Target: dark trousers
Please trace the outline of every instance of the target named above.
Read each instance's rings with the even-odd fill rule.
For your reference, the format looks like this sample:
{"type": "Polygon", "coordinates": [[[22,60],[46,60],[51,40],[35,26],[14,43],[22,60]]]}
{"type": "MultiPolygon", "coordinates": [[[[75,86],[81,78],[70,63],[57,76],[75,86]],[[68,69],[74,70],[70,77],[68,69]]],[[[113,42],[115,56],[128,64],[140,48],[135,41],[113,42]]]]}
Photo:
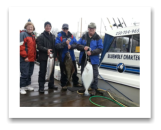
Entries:
{"type": "MultiPolygon", "coordinates": [[[[39,87],[40,88],[44,88],[45,81],[47,68],[47,60],[41,60],[40,62],[39,75],[38,79],[39,87]]],[[[54,75],[55,61],[54,63],[54,67],[50,77],[50,80],[48,84],[48,87],[52,87],[54,84],[54,75]]]]}
{"type": "MultiPolygon", "coordinates": [[[[61,78],[60,82],[61,80],[61,84],[62,88],[64,86],[66,86],[67,81],[67,77],[65,73],[64,74],[65,68],[64,62],[60,62],[60,68],[61,74],[61,78]]],[[[75,71],[72,76],[73,85],[74,84],[78,84],[79,77],[78,79],[77,74],[77,72],[76,61],[73,61],[73,66],[74,64],[75,71]]]]}
{"type": "MultiPolygon", "coordinates": [[[[94,89],[98,89],[98,74],[99,74],[98,70],[98,66],[99,65],[95,64],[93,66],[92,64],[93,70],[93,76],[94,80],[92,84],[91,83],[91,88],[94,89]]],[[[82,74],[85,66],[84,62],[85,64],[85,59],[82,59],[81,66],[81,76],[82,74]]]]}
{"type": "Polygon", "coordinates": [[[34,67],[34,62],[25,62],[24,58],[20,57],[20,70],[21,74],[20,79],[20,87],[25,87],[31,84],[31,77],[33,73],[34,67]]]}

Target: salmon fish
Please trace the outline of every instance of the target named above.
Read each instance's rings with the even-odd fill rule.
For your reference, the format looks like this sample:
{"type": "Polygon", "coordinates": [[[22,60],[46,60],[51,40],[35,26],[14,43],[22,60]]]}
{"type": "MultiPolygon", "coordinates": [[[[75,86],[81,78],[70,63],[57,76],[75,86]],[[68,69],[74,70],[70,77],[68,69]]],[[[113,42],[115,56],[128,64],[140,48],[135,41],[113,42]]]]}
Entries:
{"type": "Polygon", "coordinates": [[[46,77],[46,81],[50,81],[50,77],[52,72],[54,68],[54,61],[53,54],[50,54],[48,58],[47,65],[47,70],[46,77]]]}

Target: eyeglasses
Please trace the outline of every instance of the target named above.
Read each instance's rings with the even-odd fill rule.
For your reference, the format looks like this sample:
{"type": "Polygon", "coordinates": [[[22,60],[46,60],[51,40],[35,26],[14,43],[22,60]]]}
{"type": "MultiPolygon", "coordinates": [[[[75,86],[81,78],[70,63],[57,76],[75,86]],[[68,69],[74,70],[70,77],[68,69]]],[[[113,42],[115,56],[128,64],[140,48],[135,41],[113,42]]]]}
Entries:
{"type": "Polygon", "coordinates": [[[63,30],[68,30],[68,28],[63,28],[63,30]]]}

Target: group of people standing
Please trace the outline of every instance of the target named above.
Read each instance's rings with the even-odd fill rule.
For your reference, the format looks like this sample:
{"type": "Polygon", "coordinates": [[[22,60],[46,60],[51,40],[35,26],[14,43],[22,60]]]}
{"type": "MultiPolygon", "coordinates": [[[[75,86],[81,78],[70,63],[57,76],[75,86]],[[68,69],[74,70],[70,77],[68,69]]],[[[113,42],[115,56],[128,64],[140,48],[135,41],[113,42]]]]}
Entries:
{"type": "MultiPolygon", "coordinates": [[[[52,27],[51,23],[49,22],[45,22],[44,27],[44,31],[40,36],[39,35],[35,41],[35,36],[33,32],[35,28],[32,22],[29,22],[25,24],[24,30],[20,31],[20,70],[21,74],[20,79],[20,93],[22,94],[26,94],[26,90],[30,90],[31,91],[35,89],[31,86],[31,77],[33,73],[34,67],[34,62],[36,59],[36,44],[39,51],[39,54],[37,61],[38,60],[40,64],[38,80],[39,86],[39,91],[40,93],[44,93],[44,89],[45,79],[47,67],[47,61],[48,57],[52,52],[54,55],[54,59],[58,59],[60,63],[61,78],[60,80],[62,89],[67,91],[67,77],[65,73],[64,72],[65,66],[64,61],[66,53],[69,52],[72,59],[75,70],[75,71],[72,76],[73,86],[76,87],[84,87],[78,82],[79,80],[77,74],[76,59],[75,61],[74,49],[80,50],[79,63],[81,66],[81,75],[85,66],[85,58],[86,60],[85,51],[86,51],[93,68],[94,80],[94,81],[91,86],[92,91],[91,92],[92,95],[96,95],[95,94],[98,88],[97,86],[98,82],[98,73],[99,55],[102,51],[103,49],[103,45],[102,40],[98,34],[96,32],[96,27],[95,23],[90,23],[88,26],[88,32],[87,32],[77,41],[76,39],[69,30],[69,25],[67,24],[63,24],[62,27],[62,31],[58,33],[57,37],[50,32],[52,27]]],[[[54,68],[53,70],[48,85],[48,89],[55,89],[59,88],[54,84],[54,68]]],[[[53,67],[55,68],[55,63],[53,67]]]]}

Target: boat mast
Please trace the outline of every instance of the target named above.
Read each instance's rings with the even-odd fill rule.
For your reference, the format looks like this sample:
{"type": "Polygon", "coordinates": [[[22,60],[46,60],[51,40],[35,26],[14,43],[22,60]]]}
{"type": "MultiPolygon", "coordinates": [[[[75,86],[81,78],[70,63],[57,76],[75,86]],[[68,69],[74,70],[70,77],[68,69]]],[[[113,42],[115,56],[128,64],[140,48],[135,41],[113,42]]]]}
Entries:
{"type": "Polygon", "coordinates": [[[82,17],[81,20],[81,28],[80,37],[82,37],[82,17]]]}
{"type": "Polygon", "coordinates": [[[102,23],[102,19],[101,17],[101,21],[100,30],[100,37],[101,35],[101,31],[102,23]]]}
{"type": "Polygon", "coordinates": [[[78,21],[78,25],[77,34],[77,39],[79,39],[79,23],[78,21]]]}

